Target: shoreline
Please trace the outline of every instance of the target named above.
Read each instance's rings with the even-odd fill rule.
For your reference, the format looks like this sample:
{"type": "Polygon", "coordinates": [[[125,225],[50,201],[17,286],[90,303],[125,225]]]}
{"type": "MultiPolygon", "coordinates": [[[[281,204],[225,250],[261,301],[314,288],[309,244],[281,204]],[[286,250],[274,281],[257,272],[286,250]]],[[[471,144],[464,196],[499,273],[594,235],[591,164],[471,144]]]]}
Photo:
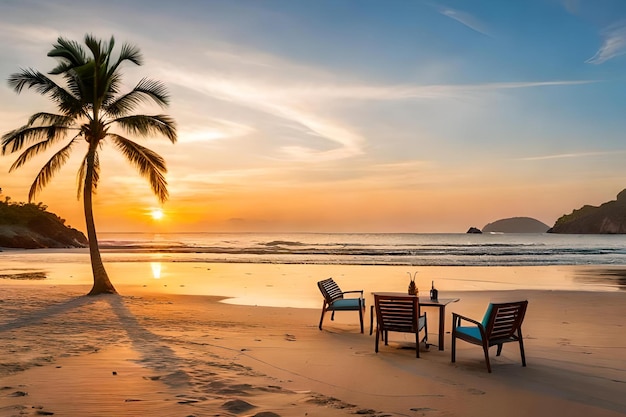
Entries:
{"type": "MultiPolygon", "coordinates": [[[[372,291],[405,291],[409,281],[408,275],[417,272],[416,283],[421,293],[427,295],[433,281],[442,298],[449,292],[460,291],[540,290],[555,291],[626,292],[626,265],[478,266],[453,267],[439,266],[424,267],[341,265],[222,263],[201,263],[169,262],[156,258],[152,261],[140,262],[104,262],[113,286],[129,288],[132,293],[164,293],[184,295],[216,295],[228,298],[228,303],[243,305],[306,308],[319,308],[320,296],[316,282],[332,276],[343,290],[363,289],[368,303],[372,302],[370,295],[372,291]]],[[[0,285],[78,285],[91,286],[93,279],[89,262],[71,262],[63,261],[34,267],[32,262],[0,262],[0,285]]]]}
{"type": "MultiPolygon", "coordinates": [[[[213,416],[344,416],[358,414],[374,416],[500,416],[550,416],[555,415],[612,417],[626,414],[626,398],[621,394],[626,384],[626,334],[622,318],[626,315],[626,292],[540,289],[458,290],[445,288],[457,281],[442,282],[440,296],[461,298],[446,308],[445,351],[421,348],[420,360],[409,350],[411,335],[390,334],[390,343],[374,354],[374,336],[369,336],[369,292],[375,290],[403,290],[407,281],[405,269],[371,267],[365,278],[362,268],[337,267],[249,265],[242,269],[227,265],[207,271],[222,279],[212,286],[214,296],[163,292],[162,284],[146,286],[114,282],[122,295],[84,296],[91,285],[1,280],[0,350],[3,354],[0,369],[0,416],[45,414],[93,416],[176,415],[213,416]],[[528,367],[521,367],[518,346],[506,343],[500,357],[491,348],[492,374],[487,374],[481,348],[461,341],[457,345],[457,363],[450,363],[450,331],[452,311],[480,320],[490,299],[524,298],[530,301],[523,329],[528,367]],[[318,328],[322,299],[313,282],[332,268],[336,280],[348,289],[359,282],[366,291],[365,335],[360,333],[356,312],[338,312],[333,322],[326,316],[322,332],[318,328]],[[262,290],[314,300],[311,306],[301,300],[298,308],[233,304],[226,298],[244,290],[255,294],[262,290]],[[381,286],[381,277],[393,272],[399,277],[381,286]],[[263,285],[276,276],[285,288],[263,285]],[[259,286],[240,287],[263,278],[259,286]],[[365,286],[371,279],[377,279],[375,288],[365,286]]],[[[131,275],[138,271],[131,265],[115,265],[116,276],[131,275]]],[[[429,314],[429,340],[437,337],[437,316],[429,314]]],[[[507,271],[513,276],[525,276],[532,271],[520,267],[507,271]]],[[[204,275],[206,269],[184,269],[172,272],[204,275]]],[[[558,268],[541,268],[548,276],[564,272],[558,268]]],[[[429,280],[433,271],[420,270],[419,276],[429,280]]]]}

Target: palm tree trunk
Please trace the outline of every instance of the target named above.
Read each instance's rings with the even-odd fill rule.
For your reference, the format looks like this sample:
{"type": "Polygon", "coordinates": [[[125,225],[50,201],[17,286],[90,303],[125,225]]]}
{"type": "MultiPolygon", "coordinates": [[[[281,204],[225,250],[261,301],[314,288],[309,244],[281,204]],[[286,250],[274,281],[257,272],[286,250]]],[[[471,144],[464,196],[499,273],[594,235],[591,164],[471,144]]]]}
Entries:
{"type": "Polygon", "coordinates": [[[87,295],[94,295],[106,293],[113,294],[117,294],[116,290],[112,284],[105,269],[101,257],[96,232],[92,206],[94,164],[95,150],[90,146],[89,154],[87,157],[87,167],[83,192],[84,209],[89,246],[90,257],[91,261],[94,282],[91,290],[87,295]]]}

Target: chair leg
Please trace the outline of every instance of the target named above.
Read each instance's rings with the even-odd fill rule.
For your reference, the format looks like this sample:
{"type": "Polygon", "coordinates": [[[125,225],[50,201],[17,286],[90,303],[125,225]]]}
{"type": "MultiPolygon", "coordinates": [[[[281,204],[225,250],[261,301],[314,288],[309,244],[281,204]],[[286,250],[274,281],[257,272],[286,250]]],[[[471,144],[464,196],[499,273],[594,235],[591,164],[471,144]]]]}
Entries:
{"type": "Polygon", "coordinates": [[[377,326],[376,330],[375,343],[375,352],[378,353],[379,347],[379,342],[380,332],[377,326]]]}
{"type": "Polygon", "coordinates": [[[521,330],[521,326],[520,329],[518,331],[519,342],[520,346],[520,350],[522,362],[522,364],[525,368],[526,365],[525,354],[524,350],[523,341],[521,330]]]}
{"type": "Polygon", "coordinates": [[[419,358],[420,356],[420,344],[419,333],[419,329],[417,329],[415,334],[416,344],[416,358],[419,358]]]}
{"type": "Polygon", "coordinates": [[[360,327],[361,333],[364,333],[363,314],[365,307],[364,305],[361,305],[361,300],[359,300],[360,305],[359,311],[360,327]]]}
{"type": "Polygon", "coordinates": [[[456,355],[456,334],[455,327],[453,327],[451,337],[451,362],[454,363],[455,363],[456,355]]]}
{"type": "Polygon", "coordinates": [[[326,302],[324,302],[321,315],[319,326],[319,329],[322,330],[322,326],[323,320],[326,310],[326,302]]]}
{"type": "Polygon", "coordinates": [[[486,342],[487,341],[483,341],[483,347],[486,364],[488,372],[491,373],[491,368],[489,358],[489,353],[488,348],[489,348],[486,342]]]}
{"type": "Polygon", "coordinates": [[[496,356],[500,356],[502,350],[503,344],[501,343],[497,345],[497,352],[496,356]]]}
{"type": "Polygon", "coordinates": [[[331,316],[331,321],[334,321],[335,310],[333,310],[331,316]]]}

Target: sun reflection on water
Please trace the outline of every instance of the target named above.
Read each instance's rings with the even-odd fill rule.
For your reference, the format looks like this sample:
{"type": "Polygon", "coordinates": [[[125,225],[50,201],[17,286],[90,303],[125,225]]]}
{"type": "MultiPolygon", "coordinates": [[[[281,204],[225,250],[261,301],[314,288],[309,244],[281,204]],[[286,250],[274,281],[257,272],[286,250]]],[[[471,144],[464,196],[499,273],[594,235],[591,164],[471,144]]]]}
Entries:
{"type": "Polygon", "coordinates": [[[161,271],[162,269],[161,262],[150,262],[150,265],[152,270],[152,274],[154,279],[160,279],[161,277],[161,271]]]}

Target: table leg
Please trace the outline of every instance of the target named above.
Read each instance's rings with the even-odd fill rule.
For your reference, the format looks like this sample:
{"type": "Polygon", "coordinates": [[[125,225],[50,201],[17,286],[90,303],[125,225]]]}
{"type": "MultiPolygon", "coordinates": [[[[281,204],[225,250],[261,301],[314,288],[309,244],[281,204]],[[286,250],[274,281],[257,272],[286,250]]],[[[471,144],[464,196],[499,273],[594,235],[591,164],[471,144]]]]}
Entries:
{"type": "Polygon", "coordinates": [[[439,307],[439,335],[438,347],[440,351],[444,351],[444,343],[445,321],[445,306],[443,305],[439,307]]]}

